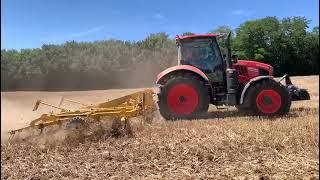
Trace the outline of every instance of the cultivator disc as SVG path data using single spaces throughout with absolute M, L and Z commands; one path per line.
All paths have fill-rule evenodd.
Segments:
M 80 117 L 74 117 L 73 119 L 72 117 L 70 121 L 66 123 L 65 129 L 69 130 L 70 128 L 70 130 L 77 129 L 81 129 L 87 127 L 88 127 L 88 120 L 86 118 Z

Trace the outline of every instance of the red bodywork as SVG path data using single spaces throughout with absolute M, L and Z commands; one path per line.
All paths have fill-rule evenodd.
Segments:
M 259 68 L 266 70 L 269 73 L 265 75 L 273 76 L 273 67 L 267 64 L 255 61 L 243 60 L 238 60 L 237 64 L 233 64 L 233 68 L 237 69 L 238 75 L 238 79 L 240 84 L 245 84 L 251 80 L 251 79 L 261 75 L 259 73 Z M 158 74 L 156 83 L 161 85 L 161 81 L 164 76 L 170 73 L 182 70 L 194 72 L 195 73 L 202 77 L 204 80 L 209 81 L 208 77 L 199 69 L 193 66 L 187 65 L 178 65 L 169 68 L 165 70 Z
M 233 68 L 235 68 L 237 70 L 238 74 L 238 79 L 240 84 L 245 84 L 251 80 L 253 78 L 260 76 L 259 71 L 260 68 L 263 69 L 269 73 L 267 74 L 263 74 L 266 75 L 273 76 L 273 67 L 267 64 L 259 62 L 252 60 L 238 60 L 238 62 L 234 64 L 233 63 Z

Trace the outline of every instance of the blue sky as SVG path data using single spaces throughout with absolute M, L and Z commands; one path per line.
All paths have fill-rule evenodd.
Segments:
M 268 16 L 276 16 L 280 18 L 291 16 L 304 16 L 311 21 L 310 26 L 311 28 L 319 24 L 319 4 L 318 0 L 239 0 L 227 0 L 223 1 L 205 0 L 139 0 L 43 0 L 1 0 L 1 48 L 11 49 L 32 48 L 38 48 L 45 44 L 60 44 L 70 40 L 81 41 L 90 41 L 111 39 L 132 40 L 139 40 L 143 39 L 151 33 L 162 32 L 166 32 L 172 37 L 183 32 L 188 31 L 199 33 L 205 33 L 221 25 L 225 25 L 235 28 L 247 20 L 261 18 Z

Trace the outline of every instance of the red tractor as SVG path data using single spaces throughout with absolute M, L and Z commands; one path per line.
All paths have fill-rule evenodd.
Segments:
M 156 83 L 160 86 L 160 91 L 158 95 L 158 104 L 161 115 L 166 119 L 173 119 L 196 118 L 208 111 L 209 103 L 218 106 L 224 105 L 235 106 L 242 111 L 250 112 L 256 115 L 264 115 L 269 116 L 286 114 L 289 110 L 291 105 L 291 101 L 298 100 L 305 100 L 310 99 L 309 93 L 304 89 L 299 89 L 292 84 L 288 75 L 284 75 L 278 82 L 273 77 L 273 66 L 255 61 L 237 60 L 236 56 L 231 56 L 230 39 L 230 33 L 226 37 L 215 34 L 194 35 L 182 36 L 176 36 L 176 42 L 178 49 L 178 65 L 167 69 L 158 74 Z M 226 46 L 226 54 L 225 59 L 216 40 L 222 37 Z M 280 83 L 285 78 L 285 85 Z

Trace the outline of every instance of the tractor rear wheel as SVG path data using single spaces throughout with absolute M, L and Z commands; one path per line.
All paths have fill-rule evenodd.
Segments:
M 158 95 L 158 104 L 160 113 L 166 120 L 179 119 L 185 119 L 196 118 L 200 116 L 208 111 L 209 104 L 209 100 L 208 87 L 206 87 L 204 82 L 194 75 L 190 74 L 182 74 L 175 76 L 171 77 L 160 89 L 160 93 Z
M 249 88 L 246 94 L 244 102 L 246 107 L 250 107 L 250 110 L 256 115 L 268 116 L 281 115 L 287 114 L 289 110 L 291 105 L 291 97 L 287 89 L 281 84 L 273 80 L 267 79 L 269 80 L 264 80 L 255 84 L 254 84 L 250 87 Z

